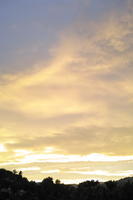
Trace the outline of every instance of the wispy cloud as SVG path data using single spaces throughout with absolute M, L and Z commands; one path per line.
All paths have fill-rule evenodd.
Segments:
M 133 150 L 132 145 L 132 135 L 133 127 L 132 123 L 133 103 L 133 82 L 132 78 L 133 70 L 132 66 L 133 60 L 132 56 L 133 46 L 133 26 L 132 22 L 133 18 L 132 10 L 132 1 L 127 1 L 126 7 L 120 11 L 112 11 L 104 17 L 98 20 L 88 20 L 87 16 L 81 17 L 79 23 L 75 23 L 61 32 L 59 37 L 59 41 L 54 44 L 52 48 L 48 50 L 51 55 L 47 61 L 39 62 L 29 70 L 14 74 L 0 74 L 0 107 L 1 111 L 0 116 L 0 135 L 1 141 L 0 150 L 2 154 L 1 163 L 6 163 L 5 166 L 11 163 L 15 165 L 20 161 L 21 165 L 34 162 L 55 160 L 55 163 L 62 162 L 80 162 L 80 166 L 83 161 L 95 161 L 88 158 L 93 154 L 97 155 L 104 154 L 105 161 L 123 161 L 131 159 Z M 57 168 L 53 168 L 51 172 L 56 172 Z M 119 174 L 112 173 L 113 177 Z M 96 157 L 97 162 L 101 160 Z M 43 168 L 42 172 L 47 172 Z M 25 154 L 28 154 L 26 159 Z

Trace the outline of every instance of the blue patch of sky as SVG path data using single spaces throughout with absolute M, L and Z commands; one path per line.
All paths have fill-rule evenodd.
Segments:
M 0 72 L 4 72 L 9 71 L 18 70 L 28 65 L 30 66 L 38 60 L 47 59 L 48 55 L 48 49 L 53 46 L 55 42 L 58 38 L 59 33 L 63 31 L 68 26 L 76 19 L 79 13 L 78 10 L 78 4 L 75 5 L 75 0 L 72 4 L 70 0 L 58 0 L 54 1 L 42 0 L 25 0 L 21 1 L 15 0 L 10 2 L 7 0 L 6 3 L 0 3 L 0 64 Z
M 89 4 L 85 4 L 86 0 L 38 0 L 14 0 L 12 1 L 7 0 L 3 1 L 0 1 L 0 73 L 11 72 L 18 71 L 31 66 L 35 64 L 39 61 L 46 60 L 49 58 L 49 49 L 54 46 L 59 38 L 60 32 L 64 31 L 69 27 L 73 26 L 74 23 L 78 23 L 78 19 L 85 16 L 89 20 L 98 20 L 103 14 L 116 7 L 120 7 L 119 4 L 122 5 L 123 0 L 122 1 L 118 0 L 113 1 L 107 0 L 91 0 Z

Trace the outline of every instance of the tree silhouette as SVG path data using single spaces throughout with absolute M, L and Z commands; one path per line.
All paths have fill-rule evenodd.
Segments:
M 108 181 L 104 183 L 101 183 L 97 181 L 86 181 L 77 185 L 66 185 L 61 183 L 59 179 L 55 180 L 55 182 L 54 182 L 52 177 L 50 177 L 44 178 L 42 182 L 38 183 L 37 183 L 33 181 L 28 181 L 28 179 L 24 177 L 22 177 L 22 172 L 16 173 L 16 171 L 12 172 L 4 169 L 0 169 L 0 200 L 132 200 L 133 198 L 133 177 L 123 179 L 119 181 Z

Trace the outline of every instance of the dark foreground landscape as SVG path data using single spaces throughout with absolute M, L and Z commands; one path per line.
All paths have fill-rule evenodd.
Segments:
M 4 169 L 0 169 L 0 200 L 133 200 L 133 177 L 125 178 L 118 181 L 109 181 L 102 183 L 101 183 L 97 181 L 86 181 L 77 185 L 68 185 L 62 184 L 58 179 L 54 182 L 52 178 L 50 177 L 43 179 L 43 181 L 39 183 L 37 183 L 33 181 L 28 181 L 28 179 L 22 176 L 22 172 L 17 173 L 15 169 L 13 172 Z

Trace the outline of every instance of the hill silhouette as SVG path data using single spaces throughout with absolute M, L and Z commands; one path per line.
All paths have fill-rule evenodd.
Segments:
M 0 200 L 133 200 L 133 177 L 130 177 L 126 178 L 116 181 L 109 181 L 102 183 L 93 180 L 91 181 L 86 181 L 75 186 L 76 185 L 68 185 L 62 184 L 58 179 L 54 182 L 52 177 L 48 177 L 43 179 L 42 182 L 38 183 L 34 182 L 35 181 L 30 181 L 26 178 L 22 176 L 22 172 L 17 173 L 17 171 L 16 170 L 10 171 L 4 169 L 0 169 Z

